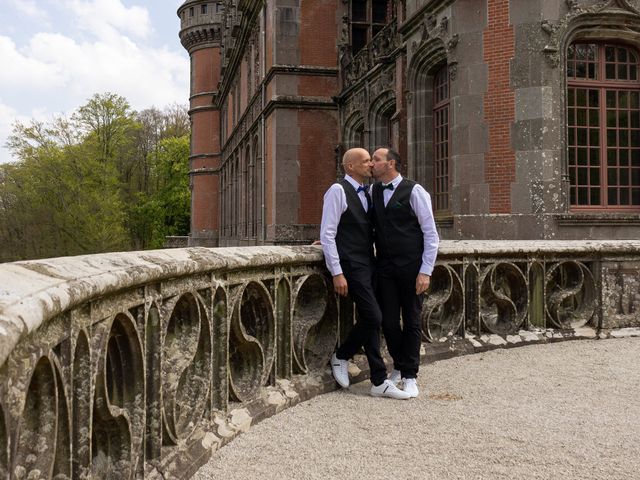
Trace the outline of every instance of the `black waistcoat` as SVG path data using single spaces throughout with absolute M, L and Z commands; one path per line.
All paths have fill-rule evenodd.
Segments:
M 416 216 L 410 204 L 411 191 L 416 183 L 407 179 L 403 179 L 394 190 L 392 195 L 386 207 L 384 205 L 383 191 L 381 182 L 373 185 L 374 222 L 376 253 L 378 259 L 391 261 L 398 266 L 403 266 L 420 260 L 424 249 L 423 234 Z
M 339 182 L 345 191 L 346 196 L 347 208 L 340 218 L 337 230 L 336 239 L 336 245 L 341 262 L 346 261 L 367 264 L 373 259 L 373 228 L 371 218 L 371 208 L 369 208 L 369 212 L 365 212 L 360 199 L 354 188 L 347 180 L 344 179 Z

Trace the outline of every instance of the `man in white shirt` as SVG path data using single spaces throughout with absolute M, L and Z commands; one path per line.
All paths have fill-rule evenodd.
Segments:
M 373 176 L 379 181 L 372 186 L 373 216 L 377 262 L 377 296 L 383 315 L 382 326 L 388 349 L 394 361 L 394 369 L 389 379 L 395 384 L 402 379 L 405 391 L 412 397 L 417 397 L 419 393 L 416 380 L 420 361 L 420 349 L 422 336 L 421 315 L 423 294 L 428 289 L 437 254 L 439 240 L 433 216 L 430 196 L 421 185 L 402 177 L 399 172 L 401 161 L 399 154 L 390 148 L 379 148 L 373 154 Z M 400 311 L 402 311 L 402 328 L 400 324 Z
M 346 338 L 333 355 L 331 361 L 332 372 L 338 384 L 344 388 L 349 387 L 348 362 L 363 346 L 369 364 L 372 386 L 370 392 L 372 396 L 382 396 L 399 399 L 406 399 L 410 397 L 387 379 L 386 367 L 380 352 L 380 331 L 382 320 L 382 314 L 376 299 L 373 284 L 374 269 L 373 234 L 371 219 L 371 199 L 368 192 L 368 180 L 371 176 L 372 161 L 369 153 L 361 147 L 347 150 L 343 157 L 344 179 L 332 185 L 325 194 L 324 198 L 320 237 L 327 267 L 333 278 L 334 289 L 337 294 L 351 297 L 355 304 L 358 315 L 358 319 Z

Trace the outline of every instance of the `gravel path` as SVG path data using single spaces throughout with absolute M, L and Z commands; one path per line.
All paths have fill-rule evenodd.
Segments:
M 493 351 L 439 362 L 422 367 L 419 380 L 421 397 L 407 401 L 373 398 L 368 395 L 369 381 L 354 385 L 349 390 L 328 393 L 296 406 L 262 422 L 217 452 L 207 465 L 201 468 L 194 479 L 301 479 L 407 480 L 412 479 L 558 479 L 565 480 L 640 479 L 640 338 L 611 340 L 577 341 Z

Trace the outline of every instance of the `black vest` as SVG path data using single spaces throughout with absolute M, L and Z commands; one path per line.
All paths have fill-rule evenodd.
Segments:
M 367 264 L 373 259 L 373 228 L 371 220 L 371 214 L 372 208 L 369 208 L 369 212 L 365 212 L 360 199 L 354 188 L 347 180 L 343 179 L 339 183 L 345 191 L 346 196 L 347 208 L 340 218 L 337 230 L 336 239 L 336 245 L 341 262 L 346 261 Z
M 410 204 L 411 191 L 417 183 L 404 178 L 394 190 L 392 195 L 386 207 L 384 205 L 382 183 L 374 183 L 373 190 L 374 219 L 376 254 L 378 259 L 387 260 L 398 266 L 403 266 L 421 260 L 424 247 L 423 233 L 417 218 Z

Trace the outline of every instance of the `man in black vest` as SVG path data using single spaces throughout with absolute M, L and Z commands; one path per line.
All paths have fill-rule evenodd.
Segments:
M 421 320 L 422 294 L 428 289 L 436 258 L 439 241 L 433 216 L 430 196 L 421 185 L 402 177 L 399 172 L 401 165 L 400 155 L 390 148 L 379 148 L 373 154 L 373 175 L 378 181 L 372 188 L 376 253 L 377 259 L 377 294 L 383 317 L 382 326 L 389 352 L 395 364 L 390 379 L 395 385 L 402 379 L 405 391 L 412 397 L 417 397 L 419 393 L 416 380 L 419 366 L 422 331 Z M 402 310 L 402 327 L 399 319 Z
M 335 292 L 343 296 L 350 295 L 355 304 L 359 318 L 347 337 L 332 356 L 331 365 L 334 377 L 340 386 L 346 389 L 349 385 L 348 361 L 363 346 L 369 365 L 372 385 L 371 395 L 402 399 L 406 399 L 410 397 L 387 379 L 386 367 L 380 352 L 380 331 L 382 320 L 382 313 L 376 300 L 373 286 L 374 266 L 373 241 L 373 232 L 371 220 L 371 199 L 368 192 L 368 185 L 363 184 L 371 177 L 372 159 L 367 151 L 361 148 L 347 150 L 343 157 L 344 179 L 330 187 L 324 197 L 320 236 L 327 267 L 332 275 Z

